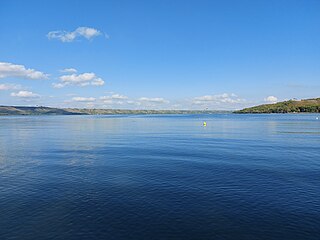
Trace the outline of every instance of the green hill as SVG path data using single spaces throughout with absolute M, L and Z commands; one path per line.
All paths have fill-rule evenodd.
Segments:
M 271 104 L 266 104 L 248 108 L 233 112 L 236 113 L 320 113 L 320 98 L 313 98 L 315 99 L 296 100 L 292 100 Z

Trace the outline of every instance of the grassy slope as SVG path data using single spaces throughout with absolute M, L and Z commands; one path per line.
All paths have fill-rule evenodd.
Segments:
M 320 113 L 320 98 L 313 98 L 315 99 L 295 100 L 291 100 L 277 103 L 273 104 L 266 104 L 244 109 L 237 111 L 234 112 L 237 113 L 307 113 L 305 112 L 314 113 Z

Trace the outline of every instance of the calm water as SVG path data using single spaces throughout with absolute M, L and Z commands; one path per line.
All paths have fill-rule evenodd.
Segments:
M 299 115 L 225 115 L 126 116 L 50 116 L 28 117 L 0 117 L 0 239 L 76 239 L 129 239 L 227 239 L 244 240 L 301 239 L 320 240 L 320 116 L 311 114 Z M 203 120 L 207 121 L 207 127 L 202 126 Z

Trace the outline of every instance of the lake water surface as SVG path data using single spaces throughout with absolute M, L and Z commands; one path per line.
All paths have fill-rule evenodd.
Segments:
M 214 114 L 210 115 L 97 116 L 46 116 L 0 117 L 0 239 L 33 239 L 93 240 L 98 239 L 114 240 L 169 239 L 260 240 L 287 239 L 320 240 L 320 125 L 319 114 L 254 115 Z M 207 121 L 207 127 L 202 126 L 203 121 Z

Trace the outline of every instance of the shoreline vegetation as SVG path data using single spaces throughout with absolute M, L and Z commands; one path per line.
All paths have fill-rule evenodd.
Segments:
M 266 104 L 243 109 L 235 111 L 211 110 L 136 110 L 114 109 L 96 109 L 74 108 L 56 108 L 40 106 L 0 106 L 0 116 L 21 115 L 102 115 L 131 114 L 139 114 L 143 115 L 152 114 L 204 114 L 227 113 L 247 114 L 274 113 L 320 113 L 320 98 L 313 98 L 315 99 L 296 100 L 292 100 L 270 104 Z
M 248 108 L 242 109 L 243 110 L 234 111 L 234 113 L 243 114 L 247 114 L 252 113 L 250 114 L 269 113 L 320 113 L 320 98 L 312 98 L 314 99 L 295 100 L 291 100 L 270 104 L 265 104 Z

